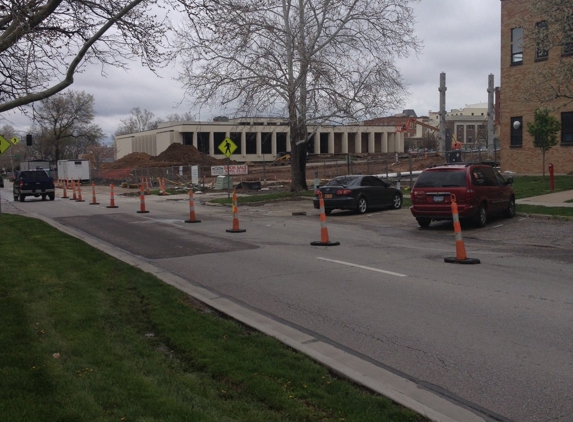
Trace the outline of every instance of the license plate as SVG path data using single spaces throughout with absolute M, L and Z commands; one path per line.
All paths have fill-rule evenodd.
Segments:
M 332 194 L 325 194 L 324 197 L 326 199 L 330 199 L 332 198 Z
M 442 195 L 437 196 L 439 195 L 433 197 L 433 199 L 434 202 L 443 202 L 444 200 L 444 196 Z

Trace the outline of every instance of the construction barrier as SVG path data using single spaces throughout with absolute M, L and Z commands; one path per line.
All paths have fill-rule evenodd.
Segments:
M 309 243 L 314 246 L 335 246 L 340 245 L 340 242 L 331 242 L 329 239 L 327 227 L 326 222 L 326 216 L 325 211 L 324 200 L 321 192 L 318 190 L 319 200 L 320 211 L 321 231 L 321 240 Z
M 161 195 L 164 196 L 166 195 L 166 191 L 165 178 L 161 178 L 160 181 Z
M 96 205 L 100 204 L 96 201 L 95 184 L 92 180 L 92 203 L 91 201 L 90 205 Z
M 76 202 L 84 202 L 86 201 L 82 199 L 81 185 L 81 181 L 79 179 L 78 181 L 78 200 L 77 198 Z
M 239 225 L 238 214 L 237 199 L 236 192 L 237 191 L 233 190 L 233 203 L 232 207 L 233 213 L 233 224 L 232 229 L 228 229 L 225 231 L 232 233 L 237 233 L 243 232 L 247 231 L 244 229 L 240 229 Z
M 110 185 L 110 205 L 105 208 L 117 208 L 119 207 L 115 205 L 114 196 L 114 186 L 112 182 Z
M 191 187 L 189 190 L 189 204 L 190 216 L 188 220 L 185 220 L 185 223 L 198 223 L 202 221 L 196 219 L 194 206 L 193 191 Z
M 450 257 L 444 258 L 444 261 L 448 263 L 473 264 L 480 264 L 480 259 L 468 258 L 467 256 L 464 243 L 462 238 L 460 221 L 459 220 L 458 209 L 456 201 L 456 196 L 453 194 L 451 194 L 451 204 L 452 212 L 456 243 L 456 257 Z
M 145 198 L 144 185 L 142 182 L 140 185 L 140 210 L 137 211 L 137 213 L 149 213 L 149 211 L 146 211 L 145 206 Z

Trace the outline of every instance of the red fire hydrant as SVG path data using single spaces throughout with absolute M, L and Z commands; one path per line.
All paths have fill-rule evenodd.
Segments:
M 550 184 L 550 189 L 553 193 L 554 189 L 554 167 L 552 163 L 550 163 L 549 166 Z

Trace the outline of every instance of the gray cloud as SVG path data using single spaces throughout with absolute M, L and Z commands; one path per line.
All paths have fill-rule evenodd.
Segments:
M 500 57 L 500 0 L 424 0 L 413 5 L 417 21 L 415 32 L 425 45 L 420 55 L 398 60 L 398 65 L 408 86 L 409 95 L 402 107 L 392 112 L 400 112 L 402 108 L 414 109 L 418 115 L 427 115 L 429 110 L 437 111 L 439 106 L 439 76 L 442 71 L 447 73 L 447 109 L 460 108 L 470 104 L 487 101 L 488 74 L 494 74 L 496 87 L 499 85 Z M 95 99 L 96 117 L 95 121 L 109 137 L 113 134 L 122 120 L 128 117 L 132 108 L 139 107 L 153 112 L 156 118 L 163 118 L 169 114 L 190 111 L 196 115 L 196 120 L 207 120 L 225 112 L 214 110 L 191 110 L 189 104 L 184 100 L 182 86 L 176 81 L 177 69 L 173 66 L 158 70 L 159 77 L 134 62 L 129 71 L 107 68 L 105 78 L 98 66 L 92 66 L 75 77 L 75 82 L 69 89 L 91 93 Z M 0 119 L 0 125 L 10 123 L 24 134 L 30 124 L 29 118 L 19 113 L 4 113 Z

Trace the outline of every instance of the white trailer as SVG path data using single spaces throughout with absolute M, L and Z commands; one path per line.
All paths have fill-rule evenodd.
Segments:
M 58 178 L 65 180 L 79 180 L 83 182 L 88 182 L 90 179 L 90 169 L 89 160 L 58 160 L 57 165 Z
M 50 169 L 50 165 L 49 161 L 41 160 L 34 160 L 30 161 L 22 161 L 20 164 L 20 170 L 22 171 L 38 169 L 43 169 L 49 171 Z

